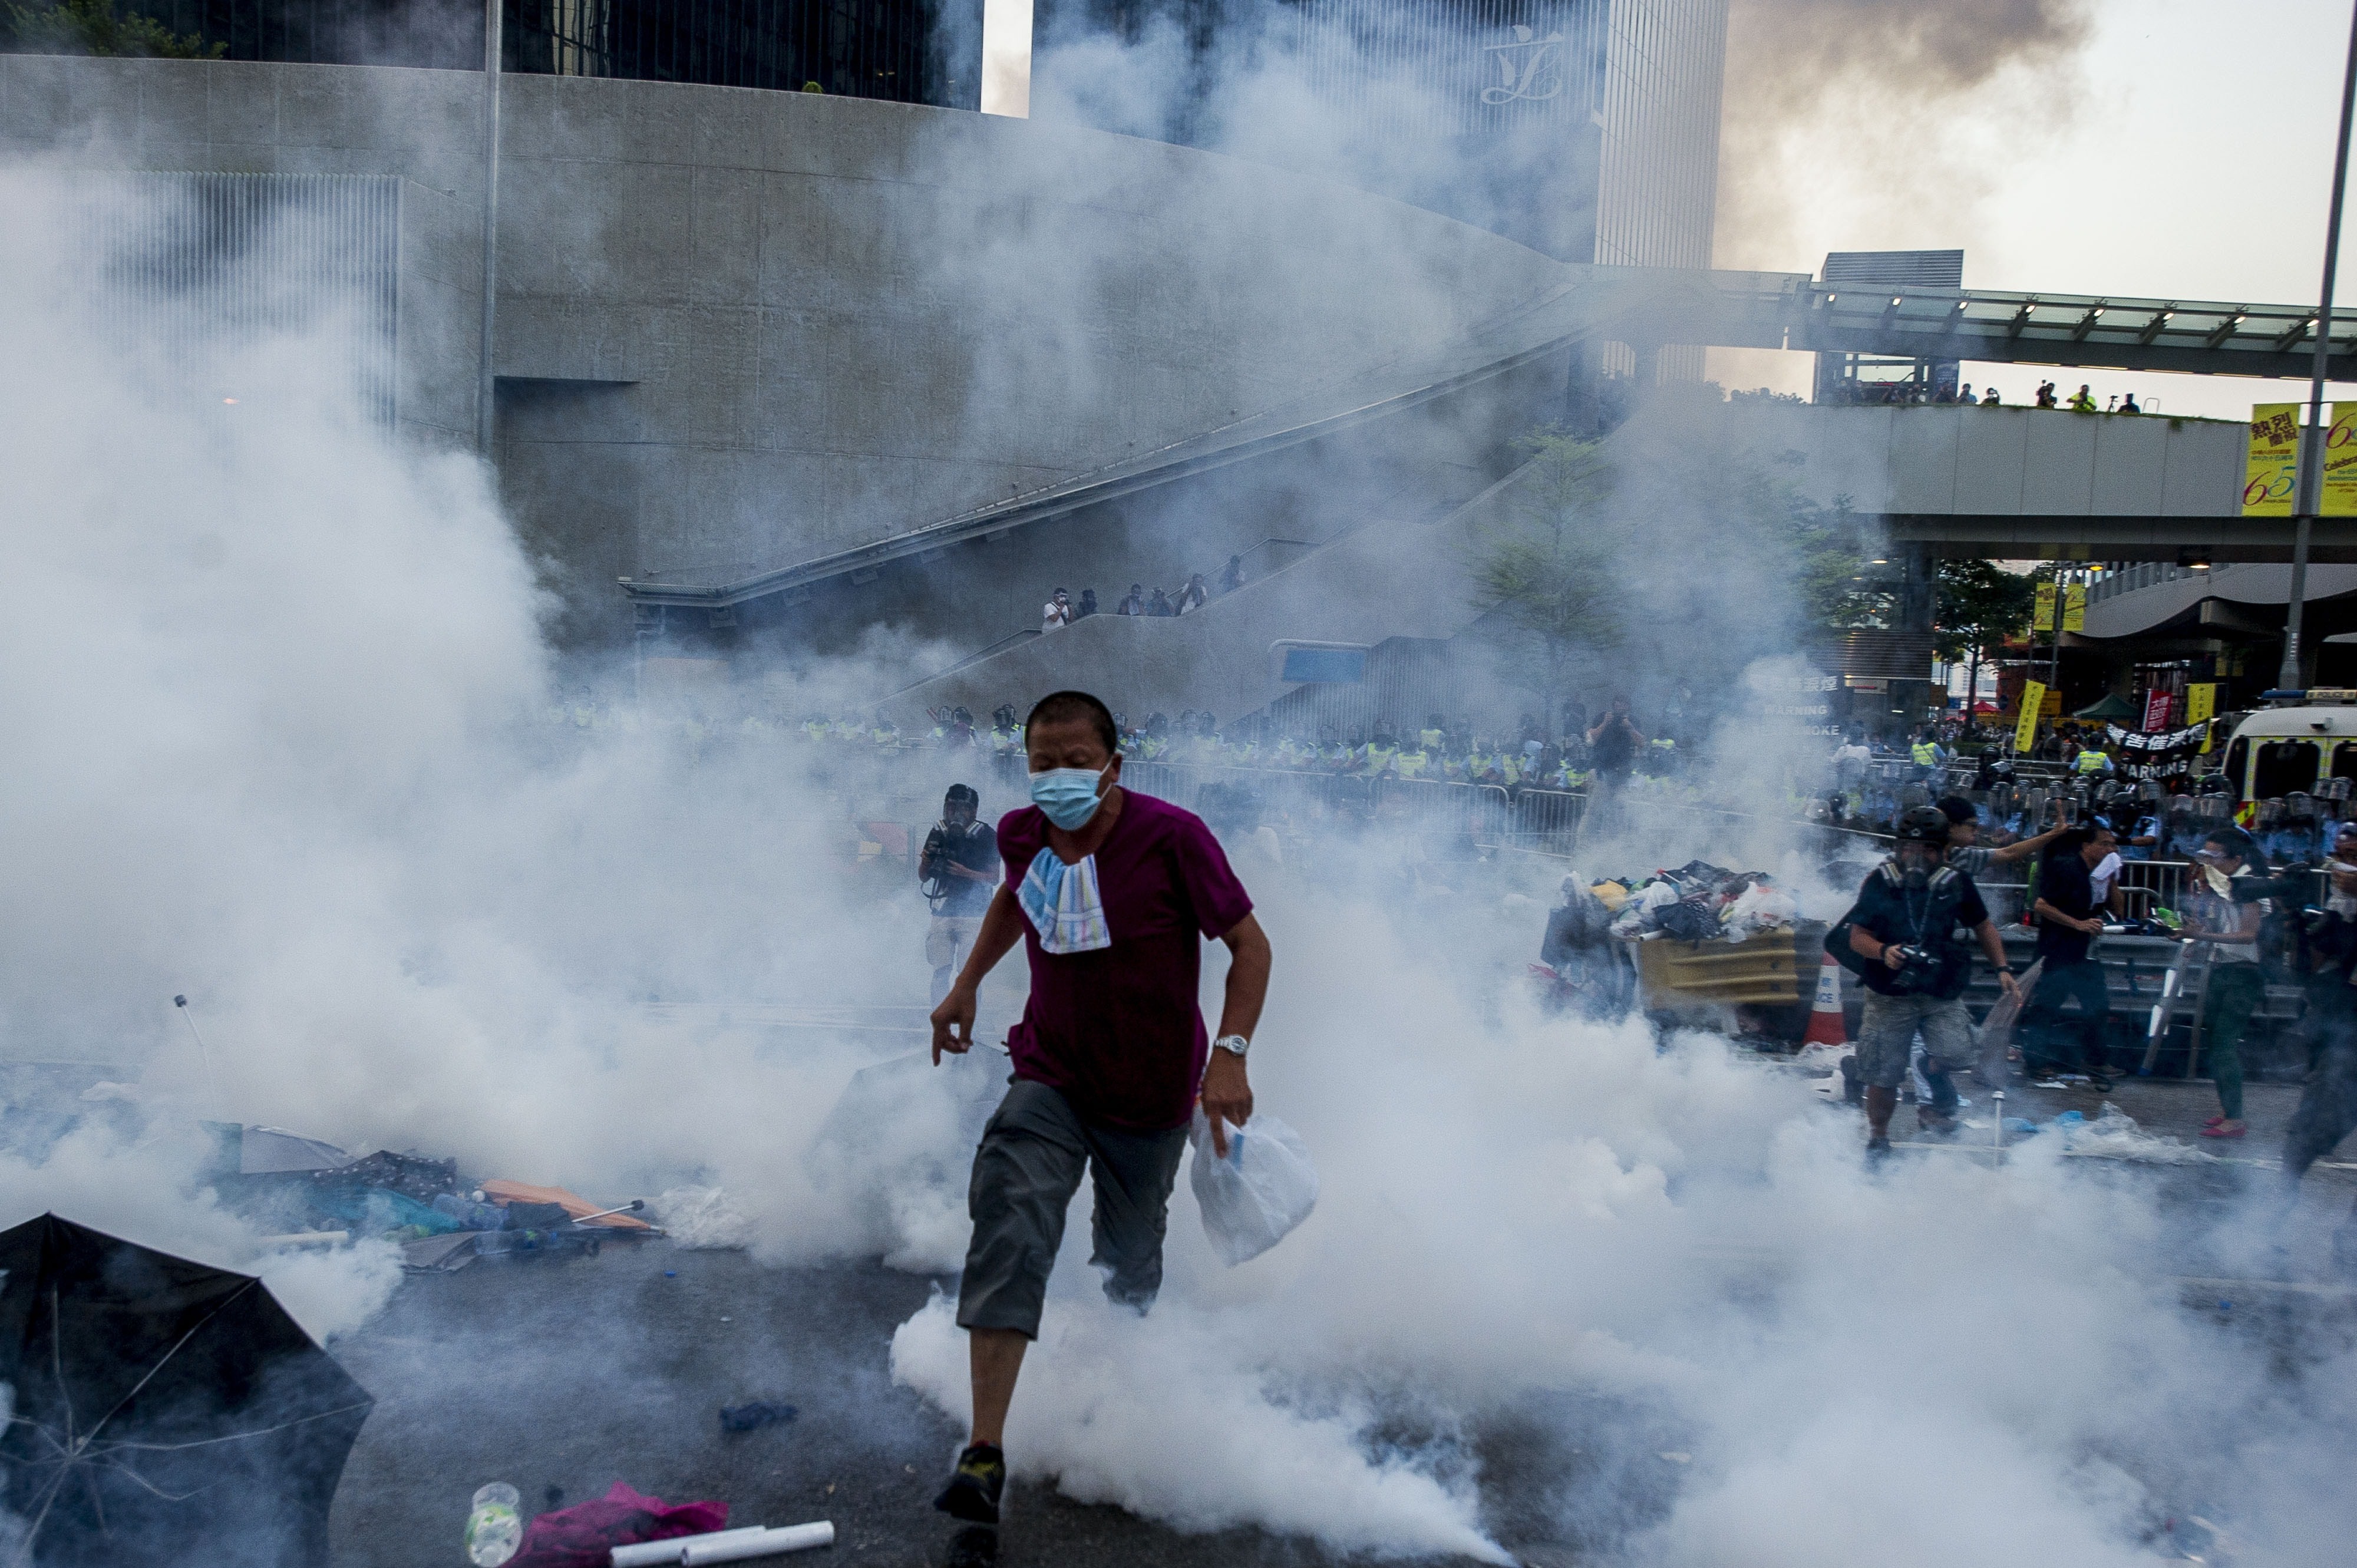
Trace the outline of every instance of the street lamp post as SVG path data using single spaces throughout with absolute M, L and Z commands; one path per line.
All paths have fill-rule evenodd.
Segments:
M 479 451 L 486 463 L 493 459 L 495 374 L 492 344 L 496 309 L 496 252 L 500 166 L 501 70 L 504 0 L 485 0 L 484 95 L 482 103 L 485 193 L 482 218 L 482 293 L 479 330 L 478 425 Z
M 2329 427 L 2323 418 L 2323 399 L 2329 366 L 2338 255 L 2351 147 L 2352 110 L 2357 108 L 2357 11 L 2353 9 L 2329 214 L 2308 420 L 2300 443 L 2295 501 L 2294 547 L 2282 664 L 2277 680 L 2278 690 L 2290 691 L 2301 688 L 2301 640 L 2307 573 L 2314 520 L 2320 508 L 2321 476 Z

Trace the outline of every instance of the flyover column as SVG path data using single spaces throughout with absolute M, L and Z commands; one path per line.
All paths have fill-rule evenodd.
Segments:
M 1900 547 L 1901 574 L 1897 618 L 1899 634 L 1911 644 L 1919 639 L 1927 649 L 1934 638 L 1937 606 L 1936 561 L 1927 544 L 1910 543 Z M 1932 715 L 1935 708 L 1944 711 L 1944 700 L 1934 703 L 1934 683 L 1928 679 L 1903 682 L 1909 691 L 1905 698 L 1894 689 L 1892 707 L 1910 709 L 1910 723 Z

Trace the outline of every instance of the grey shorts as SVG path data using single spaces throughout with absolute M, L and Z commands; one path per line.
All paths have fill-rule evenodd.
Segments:
M 1923 995 L 1892 996 L 1868 990 L 1865 993 L 1859 1034 L 1855 1049 L 1859 1081 L 1873 1087 L 1896 1090 L 1907 1077 L 1914 1036 L 1921 1030 L 1931 1066 L 1954 1069 L 1968 1065 L 1975 1053 L 1970 1015 L 1963 999 L 1936 999 Z
M 1108 1298 L 1144 1312 L 1159 1291 L 1168 1203 L 1189 1133 L 1185 1125 L 1164 1133 L 1136 1133 L 1086 1124 L 1059 1090 L 1019 1079 L 1011 1085 L 976 1148 L 968 1195 L 974 1230 L 960 1289 L 957 1321 L 964 1328 L 1012 1328 L 1036 1339 L 1049 1274 L 1062 1241 L 1067 1209 L 1085 1171 L 1093 1178 L 1092 1255 Z

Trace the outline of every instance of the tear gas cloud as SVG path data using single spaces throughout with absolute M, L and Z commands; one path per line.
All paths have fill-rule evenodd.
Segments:
M 151 1244 L 237 1262 L 257 1240 L 202 1185 L 193 1117 L 221 1114 L 617 1193 L 694 1181 L 732 1194 L 758 1252 L 780 1262 L 876 1254 L 921 1273 L 954 1267 L 971 1077 L 913 1073 L 889 1115 L 846 1128 L 829 1113 L 874 1047 L 816 1027 L 786 1047 L 753 1027 L 667 1022 L 648 998 L 911 1005 L 922 1000 L 921 904 L 845 870 L 819 789 L 766 757 L 699 754 L 655 725 L 552 741 L 547 692 L 573 679 L 539 635 L 547 603 L 474 462 L 390 448 L 321 362 L 317 327 L 243 348 L 239 380 L 274 392 L 227 407 L 101 328 L 108 304 L 60 267 L 55 222 L 0 231 L 0 293 L 19 372 L 0 386 L 7 538 L 32 595 L 0 629 L 13 806 L 0 828 L 0 1018 L 12 1056 L 118 1062 L 136 1098 L 0 1159 L 12 1218 L 51 1208 Z M 2132 1563 L 2189 1506 L 2233 1510 L 2246 1562 L 2321 1563 L 2341 1544 L 2357 1387 L 2346 1345 L 2303 1346 L 2298 1371 L 2177 1305 L 2172 1246 L 2148 1197 L 2033 1145 L 1999 1171 L 1959 1156 L 1864 1176 L 1854 1124 L 1717 1037 L 1541 1015 L 1510 983 L 1538 931 L 1523 905 L 1412 912 L 1243 857 L 1278 961 L 1255 1068 L 1262 1109 L 1300 1128 L 1321 1164 L 1319 1211 L 1274 1253 L 1232 1272 L 1213 1262 L 1183 1188 L 1173 1205 L 1168 1283 L 1151 1317 L 1119 1316 L 1096 1297 L 1076 1224 L 1009 1433 L 1017 1471 L 1193 1530 L 1252 1523 L 1357 1552 L 1504 1560 L 1509 1538 L 1572 1542 L 1630 1563 Z M 1772 584 L 1688 571 L 1724 524 L 1695 505 L 1655 517 L 1663 566 L 1629 591 L 1750 632 L 1739 672 L 1790 632 Z M 355 1326 L 393 1288 L 390 1260 L 367 1249 L 273 1266 L 272 1283 L 316 1332 Z M 853 660 L 779 671 L 785 713 L 870 693 L 934 650 L 880 634 Z M 939 1302 L 900 1326 L 895 1372 L 952 1416 L 965 1399 L 963 1341 Z M 1674 850 L 1802 870 L 1794 844 L 1759 823 L 1684 825 Z M 1778 770 L 1809 743 L 1767 718 L 1726 736 L 1727 768 Z M 1546 1461 L 1485 1497 L 1476 1487 L 1507 1432 Z M 204 1009 L 214 1073 L 172 1029 L 176 990 Z M 1593 873 L 1675 862 L 1665 828 Z M 43 188 L 18 180 L 10 209 L 39 215 Z
M 1801 228 L 1890 236 L 1889 244 L 1971 248 L 1975 209 L 1996 196 L 2015 154 L 2079 112 L 2085 95 L 2079 60 L 2094 27 L 2093 0 L 1958 0 L 1930 6 L 1903 0 L 1732 0 L 1717 247 L 1719 265 L 1814 270 Z

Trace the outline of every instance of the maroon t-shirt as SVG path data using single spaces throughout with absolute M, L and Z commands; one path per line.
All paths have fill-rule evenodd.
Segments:
M 1208 1055 L 1208 1038 L 1199 1003 L 1200 942 L 1230 931 L 1254 907 L 1212 833 L 1197 816 L 1160 800 L 1125 789 L 1121 814 L 1093 858 L 1112 946 L 1062 956 L 1045 952 L 1028 918 L 1021 918 L 1032 982 L 1025 1014 L 1006 1039 L 1017 1077 L 1059 1089 L 1085 1121 L 1125 1131 L 1160 1133 L 1189 1122 Z M 997 841 L 1010 893 L 1019 886 L 1037 854 L 1049 854 L 1046 817 L 1035 805 L 1006 813 L 998 825 Z

